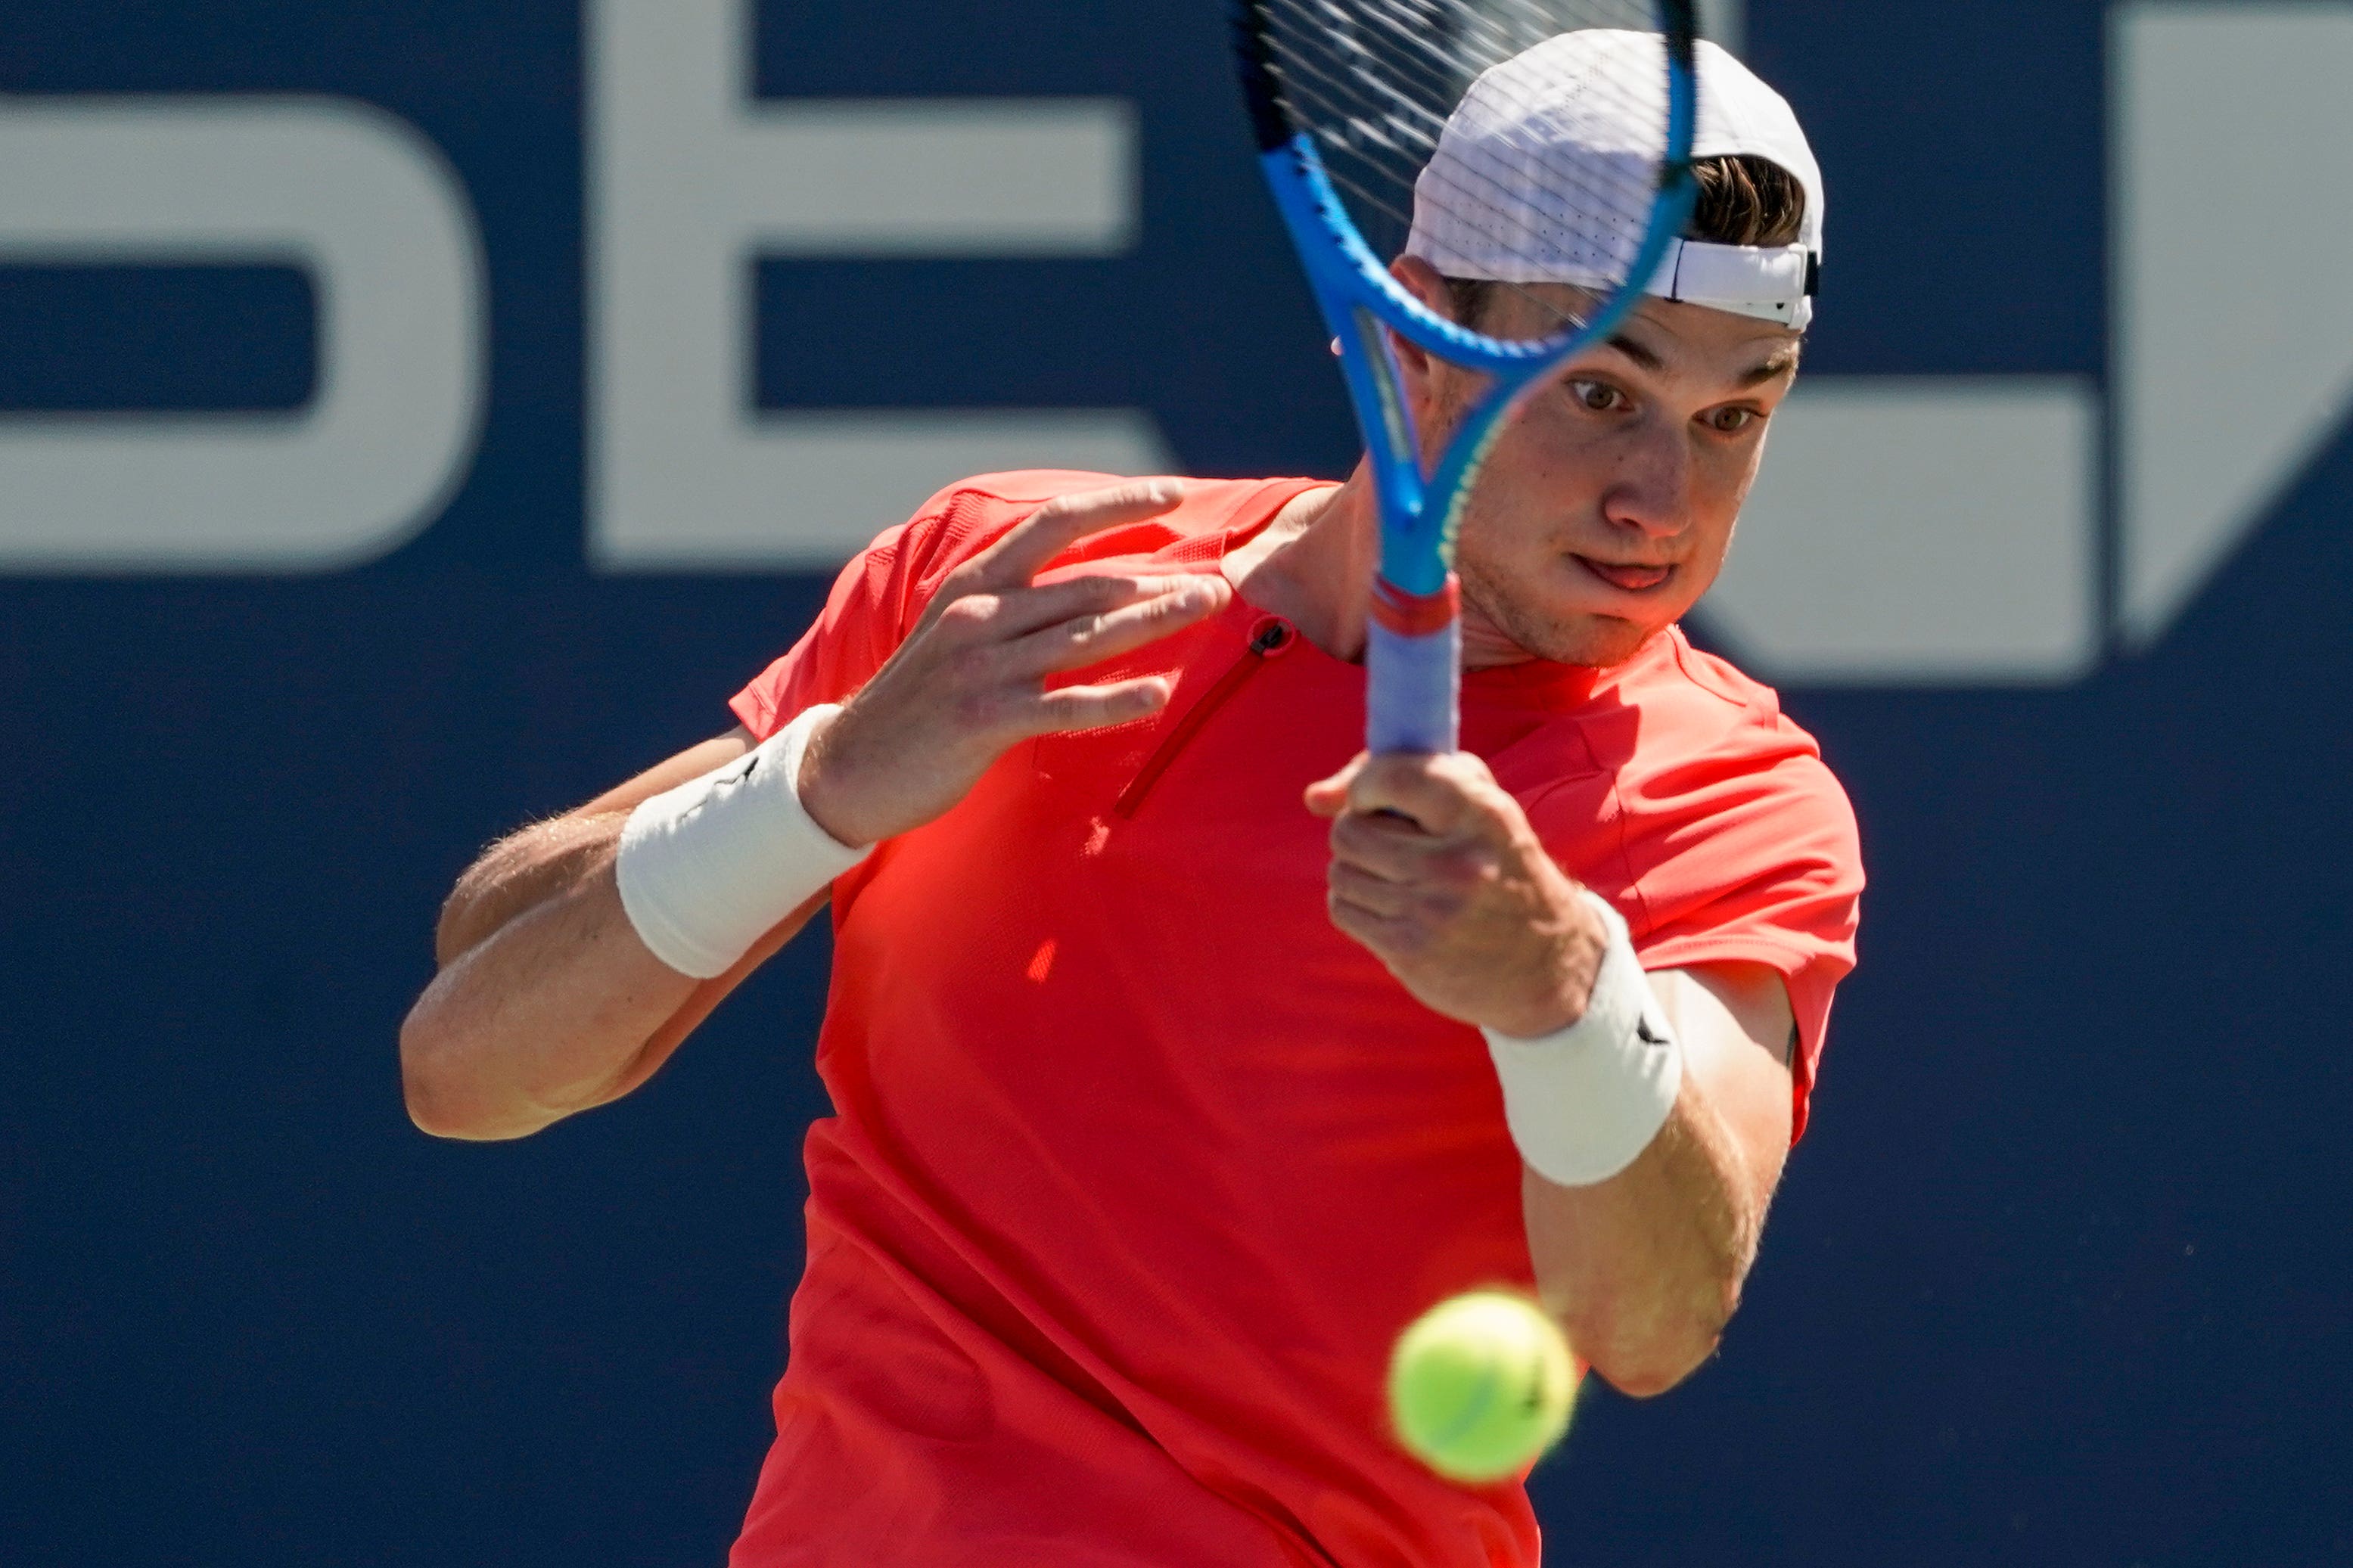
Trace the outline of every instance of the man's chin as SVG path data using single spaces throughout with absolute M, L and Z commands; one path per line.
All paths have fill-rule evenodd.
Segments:
M 1566 640 L 1560 651 L 1538 656 L 1566 664 L 1596 668 L 1607 668 L 1630 661 L 1662 628 L 1640 627 L 1625 621 L 1592 616 L 1593 624 L 1578 636 Z
M 1550 577 L 1540 584 L 1499 574 L 1493 563 L 1473 558 L 1457 560 L 1466 614 L 1466 659 L 1472 664 L 1508 662 L 1516 655 L 1585 668 L 1604 668 L 1628 661 L 1673 619 L 1666 612 L 1678 606 L 1664 602 L 1641 605 L 1641 619 L 1628 619 L 1628 595 L 1579 591 L 1587 584 Z
M 1579 668 L 1608 668 L 1631 659 L 1662 627 L 1642 626 L 1619 617 L 1588 612 L 1570 612 L 1549 616 L 1527 614 L 1521 606 L 1509 606 L 1500 616 L 1490 612 L 1488 617 L 1514 647 L 1530 657 Z

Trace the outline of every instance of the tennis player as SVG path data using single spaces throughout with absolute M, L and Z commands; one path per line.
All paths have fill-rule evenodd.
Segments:
M 402 1031 L 407 1104 L 427 1131 L 471 1140 L 518 1137 L 635 1090 L 723 996 L 830 900 L 836 956 L 817 1059 L 836 1111 L 807 1134 L 807 1244 L 771 1449 L 732 1561 L 742 1568 L 805 1564 L 1534 1564 L 1539 1541 L 1524 1487 L 1447 1484 L 1398 1449 L 1382 1409 L 1386 1358 L 1403 1326 L 1443 1296 L 1494 1282 L 1536 1290 L 1595 1373 L 1636 1396 L 1669 1390 L 1710 1357 L 1736 1306 L 1788 1148 L 1802 1128 L 1835 984 L 1851 968 L 1862 874 L 1852 812 L 1815 747 L 1764 688 L 1691 645 L 1675 625 L 1715 579 L 1798 360 L 1824 213 L 1819 172 L 1788 106 L 1726 54 L 1704 47 L 1703 198 L 1688 247 L 1616 340 L 1579 358 L 1501 439 L 1461 529 L 1463 751 L 1449 756 L 1358 755 L 1375 513 L 1367 480 L 1128 481 L 1060 471 L 992 475 L 950 488 L 848 566 L 815 626 L 733 700 L 735 726 L 580 807 L 496 844 L 457 884 L 437 933 L 440 969 Z M 1575 305 L 1567 289 L 1466 271 L 1462 237 L 1419 226 L 1395 275 L 1432 306 L 1467 319 Z M 1475 390 L 1469 374 L 1398 344 L 1415 414 L 1440 438 Z

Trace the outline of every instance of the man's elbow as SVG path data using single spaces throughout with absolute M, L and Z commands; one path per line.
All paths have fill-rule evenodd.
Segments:
M 419 1131 L 438 1139 L 464 1142 L 485 1142 L 522 1135 L 519 1132 L 503 1132 L 493 1126 L 491 1120 L 428 1078 L 405 1071 L 403 1077 L 404 1104 L 409 1119 Z
M 1572 1342 L 1588 1363 L 1615 1389 L 1630 1397 L 1647 1399 L 1664 1394 L 1688 1380 L 1715 1355 L 1739 1299 L 1736 1285 L 1722 1291 L 1708 1290 L 1677 1309 L 1643 1313 L 1639 1321 L 1606 1321 L 1590 1326 L 1582 1343 L 1572 1334 Z
M 534 1133 L 558 1119 L 536 1109 L 495 1102 L 468 1075 L 454 1068 L 445 1043 L 438 1038 L 435 1026 L 422 1004 L 405 1019 L 400 1033 L 400 1066 L 405 1109 L 412 1123 L 421 1131 L 435 1138 L 468 1142 L 492 1142 L 517 1139 Z
M 1591 1367 L 1617 1391 L 1631 1398 L 1646 1399 L 1663 1394 L 1687 1380 L 1715 1354 L 1721 1337 L 1689 1334 L 1672 1337 L 1659 1335 L 1641 1344 L 1615 1349 L 1604 1359 L 1594 1360 Z

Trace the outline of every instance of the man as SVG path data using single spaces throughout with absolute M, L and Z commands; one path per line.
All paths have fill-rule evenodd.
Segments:
M 1379 1390 L 1395 1334 L 1441 1297 L 1497 1281 L 1537 1291 L 1593 1370 L 1631 1394 L 1665 1391 L 1709 1356 L 1736 1301 L 1851 954 L 1862 871 L 1844 796 L 1769 692 L 1687 644 L 1674 625 L 1715 578 L 1795 363 L 1807 299 L 1649 300 L 1615 342 L 1582 355 L 1500 440 L 1462 527 L 1463 752 L 1355 760 L 1376 515 L 1368 481 L 1127 482 L 1060 472 L 992 476 L 952 488 L 850 564 L 815 627 L 733 702 L 738 727 L 491 849 L 459 882 L 438 931 L 441 968 L 402 1033 L 410 1111 L 430 1132 L 517 1137 L 640 1086 L 726 992 L 832 900 L 836 968 L 818 1060 L 837 1111 L 809 1133 L 808 1264 L 795 1300 L 776 1439 L 733 1557 L 736 1563 L 1533 1563 L 1538 1544 L 1524 1489 L 1442 1483 L 1388 1437 Z M 1820 182 L 1788 106 L 1722 52 L 1706 50 L 1700 239 L 1764 262 L 1820 253 Z M 1449 246 L 1419 226 L 1395 275 L 1429 303 L 1496 330 L 1573 298 L 1440 271 Z M 1415 416 L 1440 440 L 1476 391 L 1468 374 L 1398 344 Z

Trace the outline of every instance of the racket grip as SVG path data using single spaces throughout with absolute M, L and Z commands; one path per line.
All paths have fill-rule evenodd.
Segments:
M 1447 753 L 1458 749 L 1461 638 L 1458 587 L 1451 575 L 1438 595 L 1409 595 L 1382 580 L 1376 580 L 1367 627 L 1367 747 L 1376 755 L 1401 752 Z

